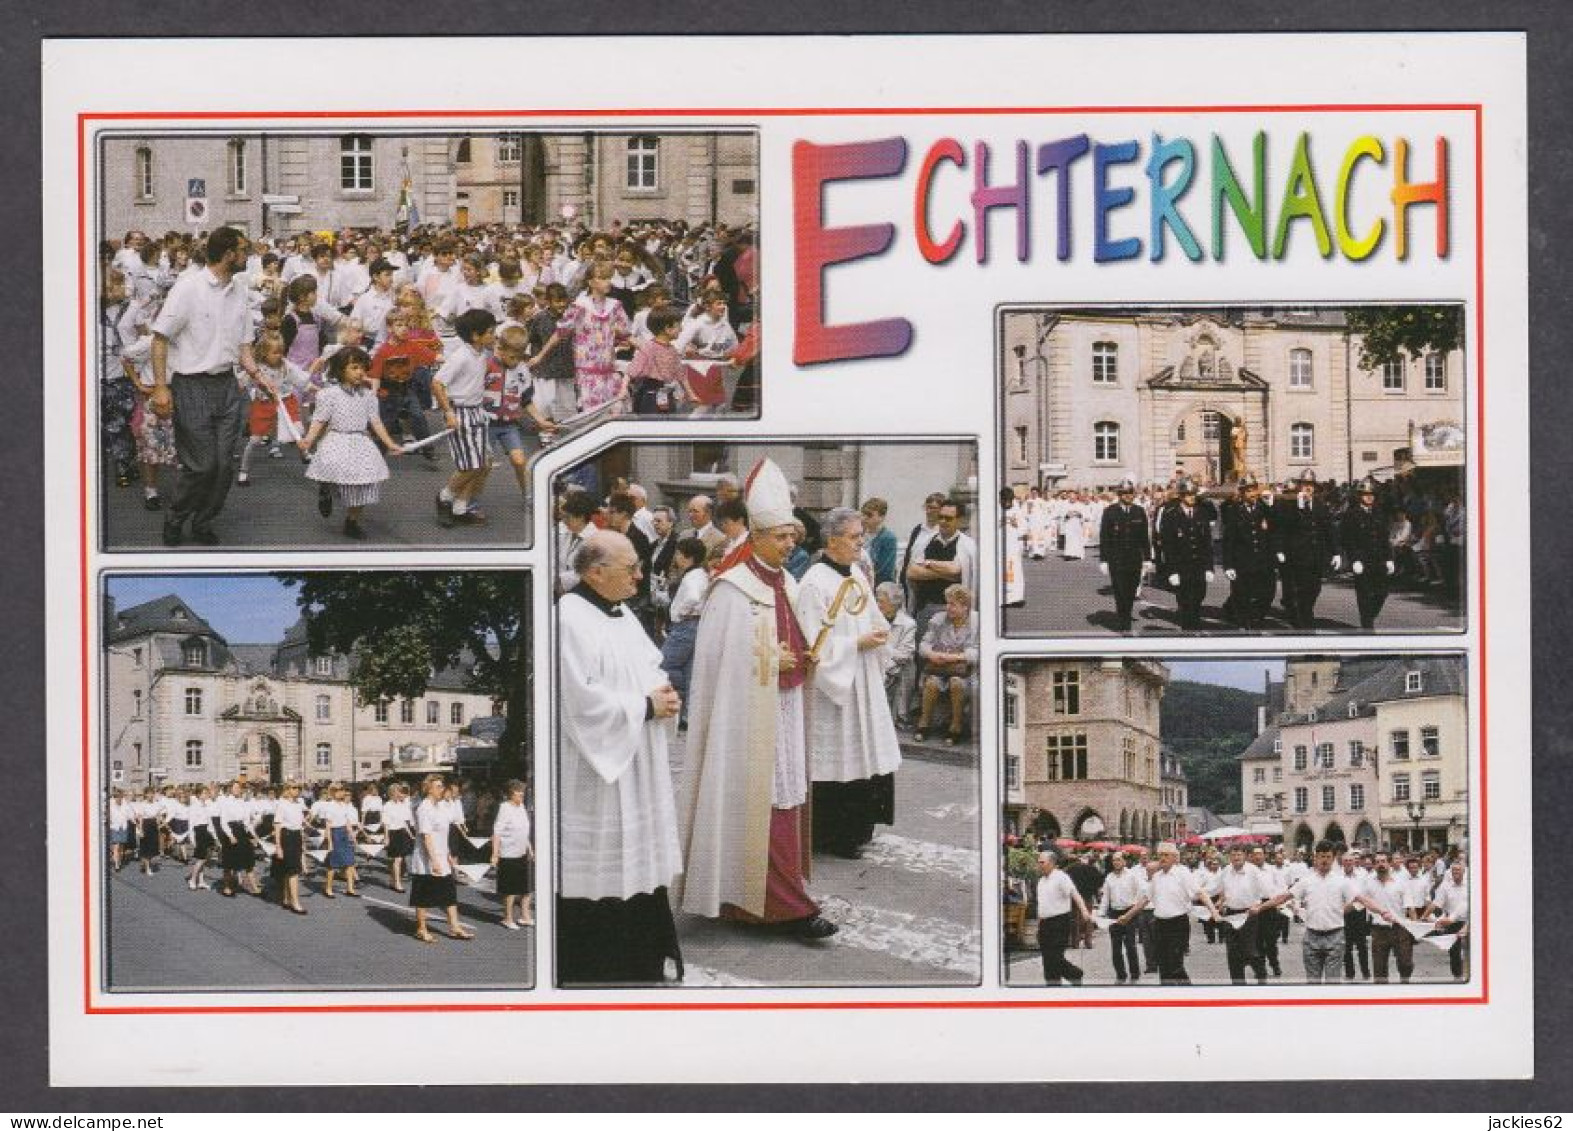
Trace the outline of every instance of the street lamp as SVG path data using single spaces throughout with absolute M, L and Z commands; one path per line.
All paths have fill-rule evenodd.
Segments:
M 1410 845 L 1411 849 L 1419 847 L 1420 835 L 1420 825 L 1424 818 L 1426 811 L 1426 806 L 1424 802 L 1408 801 L 1406 807 L 1409 818 L 1414 826 Z

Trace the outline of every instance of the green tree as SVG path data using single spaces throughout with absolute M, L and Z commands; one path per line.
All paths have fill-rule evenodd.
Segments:
M 499 774 L 521 777 L 528 761 L 524 753 L 531 748 L 531 672 L 529 576 L 521 572 L 496 570 L 448 571 L 404 571 L 344 571 L 277 574 L 282 583 L 295 588 L 312 653 L 338 652 L 352 656 L 351 681 L 361 706 L 395 698 L 417 698 L 425 693 L 434 670 L 467 667 L 472 689 L 502 702 L 507 725 L 499 742 Z
M 1351 308 L 1345 312 L 1349 329 L 1362 336 L 1361 365 L 1368 370 L 1406 356 L 1412 360 L 1430 352 L 1447 353 L 1460 347 L 1463 341 L 1463 308 L 1459 305 L 1423 305 L 1419 306 L 1365 306 Z

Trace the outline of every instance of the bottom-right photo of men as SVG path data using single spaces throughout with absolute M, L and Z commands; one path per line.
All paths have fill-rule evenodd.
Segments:
M 1462 654 L 1344 654 L 1164 658 L 1076 657 L 1005 659 L 1002 668 L 1004 978 L 1011 987 L 1465 983 L 1469 981 L 1474 880 L 1468 789 L 1473 776 L 1466 663 Z

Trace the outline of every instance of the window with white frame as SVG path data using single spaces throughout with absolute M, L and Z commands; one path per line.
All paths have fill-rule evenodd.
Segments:
M 1272 781 L 1279 784 L 1282 780 L 1282 775 L 1283 771 L 1281 766 L 1274 766 L 1272 769 Z
M 1104 463 L 1117 463 L 1120 458 L 1120 427 L 1118 423 L 1104 421 L 1094 424 L 1094 461 Z
M 317 721 L 322 722 L 331 721 L 331 697 L 326 694 L 320 694 L 315 697 L 315 717 Z
M 1365 758 L 1364 746 L 1362 740 L 1350 740 L 1348 744 L 1348 752 L 1349 764 L 1351 768 L 1362 768 Z
M 1080 693 L 1079 680 L 1079 671 L 1072 670 L 1053 671 L 1052 678 L 1052 705 L 1054 714 L 1065 715 L 1076 715 L 1080 713 L 1079 698 Z
M 1309 349 L 1298 348 L 1290 351 L 1289 358 L 1289 388 L 1294 389 L 1308 390 L 1313 387 L 1312 368 L 1312 354 Z
M 1220 440 L 1222 427 L 1222 416 L 1219 412 L 1212 410 L 1207 410 L 1202 413 L 1203 440 L 1209 443 L 1215 443 Z
M 1015 757 L 1007 757 L 1006 762 L 1006 785 L 1008 790 L 1015 790 L 1021 788 L 1020 759 Z
M 187 687 L 184 693 L 184 712 L 186 716 L 200 716 L 203 712 L 203 692 L 201 688 Z
M 1266 767 L 1255 767 L 1253 770 L 1253 783 L 1258 784 L 1264 784 L 1266 781 Z
M 659 140 L 652 136 L 636 136 L 628 140 L 626 148 L 626 173 L 625 186 L 629 191 L 646 192 L 655 191 L 658 187 L 658 166 Z
M 1321 790 L 1321 808 L 1323 812 L 1333 812 L 1336 808 L 1336 787 L 1332 785 L 1324 785 Z
M 1380 371 L 1383 392 L 1404 392 L 1406 387 L 1406 379 L 1404 362 L 1399 358 L 1382 364 Z
M 1297 813 L 1304 813 L 1308 811 L 1309 807 L 1309 792 L 1307 787 L 1296 787 L 1294 790 L 1294 811 Z
M 1423 673 L 1416 671 L 1411 671 L 1406 673 L 1405 680 L 1405 693 L 1417 693 L 1423 691 Z
M 1393 760 L 1408 760 L 1410 756 L 1410 748 L 1409 731 L 1405 729 L 1390 731 L 1390 752 Z
M 1102 341 L 1092 344 L 1092 379 L 1094 384 L 1103 385 L 1112 385 L 1118 383 L 1118 348 L 1115 342 Z
M 402 724 L 413 724 L 415 719 L 415 709 L 413 700 L 405 699 L 400 702 L 400 718 Z
M 1318 743 L 1316 750 L 1318 767 L 1324 769 L 1334 769 L 1334 744 L 1330 742 Z
M 1365 806 L 1365 786 L 1361 783 L 1350 783 L 1350 810 L 1357 812 L 1363 810 Z
M 515 189 L 504 189 L 502 192 L 502 204 L 505 209 L 513 209 L 519 207 L 519 191 Z
M 315 746 L 315 764 L 318 769 L 330 769 L 332 764 L 332 756 L 331 743 L 321 742 Z
M 232 196 L 245 196 L 248 191 L 247 144 L 244 139 L 232 139 L 227 146 L 228 193 Z
M 1426 801 L 1437 801 L 1441 799 L 1441 788 L 1440 773 L 1436 771 L 1426 771 L 1421 774 L 1422 799 Z
M 333 662 L 331 657 L 325 656 L 314 657 L 314 670 L 316 675 L 321 676 L 331 676 L 333 673 Z
M 1004 709 L 1004 725 L 1008 728 L 1015 727 L 1017 715 L 1017 696 L 1012 693 L 1005 696 Z
M 1422 726 L 1419 732 L 1421 757 L 1430 758 L 1436 758 L 1440 756 L 1440 743 L 1439 726 Z
M 373 710 L 374 722 L 381 724 L 385 724 L 388 722 L 389 714 L 387 701 L 379 701 L 373 705 Z
M 136 149 L 134 163 L 134 195 L 140 200 L 151 200 L 154 196 L 154 179 L 153 154 L 150 147 L 143 146 Z
M 1424 389 L 1428 392 L 1445 392 L 1447 388 L 1446 361 L 1445 355 L 1435 352 L 1426 355 L 1424 366 Z
M 518 133 L 506 133 L 499 136 L 497 140 L 496 158 L 499 163 L 516 163 L 521 160 L 522 150 L 522 135 Z
M 1293 758 L 1293 768 L 1297 771 L 1305 771 L 1307 768 L 1309 751 L 1307 746 L 1303 745 L 1296 745 L 1294 749 Z
M 1296 460 L 1314 460 L 1314 425 L 1304 422 L 1297 422 L 1292 425 L 1290 431 L 1291 446 L 1290 451 L 1290 458 Z
M 184 749 L 185 759 L 185 768 L 190 769 L 201 769 L 203 764 L 203 741 L 194 739 L 186 741 Z
M 205 641 L 199 640 L 187 641 L 183 648 L 183 657 L 186 667 L 205 667 L 207 662 L 207 647 Z
M 425 720 L 428 725 L 438 725 L 440 721 L 440 703 L 434 700 L 426 702 Z
M 340 186 L 342 191 L 369 192 L 374 190 L 373 141 L 369 135 L 346 135 L 340 139 Z
M 1392 800 L 1396 803 L 1408 802 L 1411 797 L 1411 783 L 1410 774 L 1393 774 L 1392 781 Z
M 462 726 L 464 722 L 464 717 L 465 711 L 463 702 L 453 702 L 450 706 L 450 724 L 454 726 Z
M 1015 433 L 1017 452 L 1016 461 L 1022 463 L 1028 462 L 1028 441 L 1029 435 L 1027 425 L 1015 426 Z

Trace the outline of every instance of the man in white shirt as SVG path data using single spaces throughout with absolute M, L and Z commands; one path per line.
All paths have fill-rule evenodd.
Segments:
M 1257 947 L 1273 976 L 1283 976 L 1279 953 L 1279 943 L 1281 936 L 1287 933 L 1288 917 L 1276 909 L 1281 901 L 1276 901 L 1259 911 L 1257 929 Z M 1289 886 L 1281 872 L 1268 861 L 1265 847 L 1258 845 L 1251 850 L 1249 860 L 1261 873 L 1269 895 L 1276 896 L 1287 891 Z
M 1149 877 L 1149 899 L 1154 915 L 1154 928 L 1161 984 L 1190 985 L 1190 978 L 1183 964 L 1188 945 L 1193 904 L 1201 901 L 1216 919 L 1217 912 L 1210 898 L 1191 872 L 1179 863 L 1179 849 L 1170 841 L 1157 845 L 1157 867 Z
M 1336 849 L 1331 842 L 1324 840 L 1315 844 L 1313 871 L 1273 898 L 1272 904 L 1277 906 L 1293 898 L 1299 907 L 1305 925 L 1302 952 L 1307 981 L 1314 985 L 1337 979 L 1343 951 L 1344 913 L 1360 893 L 1355 882 L 1334 868 Z
M 1370 926 L 1372 959 L 1376 983 L 1387 983 L 1389 979 L 1389 958 L 1395 955 L 1401 982 L 1409 982 L 1414 969 L 1413 954 L 1414 938 L 1402 924 L 1407 917 L 1405 905 L 1408 895 L 1408 882 L 1391 865 L 1388 855 L 1380 852 L 1375 855 L 1375 868 L 1361 886 L 1361 894 L 1357 902 L 1377 918 Z M 1346 980 L 1352 980 L 1351 971 L 1346 958 Z
M 1067 960 L 1063 954 L 1071 941 L 1072 930 L 1080 922 L 1091 918 L 1086 905 L 1069 877 L 1057 868 L 1057 859 L 1054 853 L 1046 851 L 1038 854 L 1040 874 L 1036 886 L 1036 903 L 1038 919 L 1037 936 L 1045 984 L 1052 987 L 1066 981 L 1075 986 L 1081 986 L 1084 975 L 1082 969 Z
M 1258 984 L 1266 984 L 1268 967 L 1258 947 L 1258 933 L 1262 911 L 1267 909 L 1274 894 L 1261 870 L 1247 861 L 1244 847 L 1236 845 L 1230 849 L 1228 866 L 1220 871 L 1216 894 L 1222 906 L 1222 915 L 1226 920 L 1239 915 L 1248 916 L 1244 922 L 1237 925 L 1221 924 L 1226 950 L 1226 959 L 1231 982 L 1237 985 L 1245 985 L 1245 970 L 1250 968 Z
M 1364 904 L 1357 902 L 1346 911 L 1344 919 L 1344 980 L 1351 982 L 1355 981 L 1357 959 L 1361 980 L 1369 980 L 1371 976 L 1370 963 L 1372 924 Z M 1341 858 L 1340 865 L 1346 878 L 1353 881 L 1359 891 L 1365 892 L 1371 875 L 1361 864 L 1362 856 L 1358 850 L 1351 849 Z
M 1128 867 L 1123 853 L 1117 853 L 1110 859 L 1111 870 L 1105 878 L 1100 897 L 1100 915 L 1112 920 L 1109 929 L 1111 954 L 1118 984 L 1140 981 L 1141 965 L 1138 957 L 1135 922 L 1148 901 L 1142 869 Z
M 1423 913 L 1438 912 L 1438 934 L 1457 934 L 1457 940 L 1448 953 L 1451 973 L 1456 981 L 1466 980 L 1465 968 L 1467 939 L 1470 932 L 1470 895 L 1463 855 L 1455 855 L 1446 876 L 1436 889 Z
M 152 326 L 151 364 L 154 386 L 146 405 L 157 417 L 173 417 L 176 452 L 181 473 L 162 529 L 165 546 L 180 546 L 186 522 L 190 520 L 192 541 L 207 547 L 220 543 L 212 524 L 222 510 L 234 478 L 231 458 L 242 430 L 243 402 L 235 371 L 236 364 L 254 381 L 259 379 L 250 344 L 250 311 L 246 288 L 234 277 L 245 263 L 248 247 L 245 237 L 234 228 L 218 228 L 207 240 L 207 267 L 176 282 Z
M 562 984 L 659 984 L 669 957 L 683 969 L 667 889 L 681 870 L 681 852 L 668 753 L 672 721 L 682 705 L 660 666 L 660 654 L 624 603 L 637 592 L 641 564 L 632 544 L 621 534 L 597 531 L 580 543 L 571 564 L 581 583 L 560 599 L 562 736 L 559 758 L 561 884 L 557 903 L 558 973 Z
M 370 265 L 370 286 L 363 290 L 355 301 L 350 315 L 361 323 L 369 349 L 381 343 L 386 335 L 386 319 L 394 304 L 393 282 L 395 269 L 391 262 L 380 258 Z

